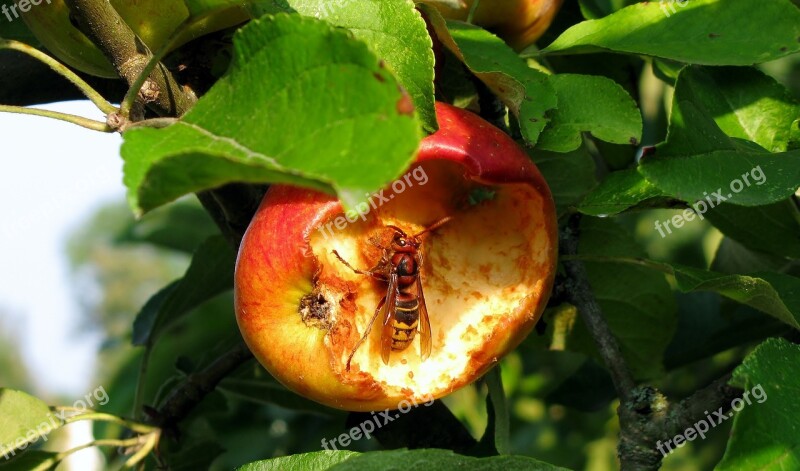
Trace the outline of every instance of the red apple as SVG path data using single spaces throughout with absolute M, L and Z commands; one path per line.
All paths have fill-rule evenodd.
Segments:
M 331 407 L 355 411 L 380 410 L 442 397 L 476 380 L 526 337 L 542 313 L 552 286 L 556 266 L 557 238 L 556 213 L 549 188 L 527 154 L 507 135 L 470 112 L 439 102 L 436 107 L 440 130 L 423 140 L 415 164 L 364 209 L 345 215 L 337 198 L 316 191 L 285 185 L 271 186 L 245 235 L 240 248 L 235 274 L 235 307 L 241 334 L 259 361 L 279 381 L 293 391 Z M 366 270 L 374 267 L 393 238 L 393 224 L 408 234 L 417 233 L 443 217 L 453 217 L 449 222 L 421 237 L 421 281 L 431 325 L 432 352 L 426 360 L 420 355 L 420 333 L 404 350 L 392 350 L 386 365 L 381 358 L 381 319 L 377 320 L 362 345 L 355 349 L 387 288 L 386 282 L 355 273 L 333 254 L 334 250 L 355 267 Z M 355 350 L 349 370 L 346 361 Z

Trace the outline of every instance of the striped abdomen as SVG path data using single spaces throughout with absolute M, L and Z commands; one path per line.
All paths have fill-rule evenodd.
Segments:
M 410 293 L 400 292 L 396 300 L 396 308 L 392 324 L 393 328 L 391 350 L 402 351 L 414 340 L 417 330 L 419 315 L 419 298 L 415 295 Z

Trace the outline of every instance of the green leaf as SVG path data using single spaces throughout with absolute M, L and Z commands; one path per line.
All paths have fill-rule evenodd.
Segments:
M 581 201 L 578 208 L 582 213 L 594 216 L 613 215 L 652 199 L 661 198 L 665 196 L 659 189 L 649 182 L 635 169 L 626 169 L 609 174 L 598 186 Z
M 640 2 L 600 19 L 585 21 L 570 27 L 541 53 L 579 53 L 609 51 L 648 55 L 688 63 L 712 65 L 751 65 L 776 59 L 800 51 L 800 10 L 787 0 L 773 0 L 759 4 L 759 8 L 753 8 L 752 0 L 691 0 L 680 6 L 674 2 Z
M 597 184 L 595 174 L 596 166 L 592 157 L 584 146 L 576 150 L 566 153 L 560 153 L 545 151 L 535 148 L 530 153 L 531 157 L 541 172 L 551 189 L 556 205 L 558 214 L 564 214 L 570 208 L 575 206 L 581 198 Z
M 800 258 L 800 212 L 793 200 L 785 200 L 769 205 L 752 207 L 748 207 L 723 204 L 705 213 L 705 217 L 723 233 L 749 248 L 763 252 L 796 259 Z
M 757 273 L 752 276 L 740 275 L 725 275 L 695 268 L 678 265 L 671 265 L 679 289 L 684 292 L 701 291 L 712 291 L 720 294 L 739 303 L 750 306 L 774 317 L 796 329 L 800 329 L 800 279 L 789 275 L 767 272 Z
M 637 378 L 643 379 L 656 377 L 663 373 L 662 358 L 676 328 L 676 314 L 677 308 L 672 291 L 664 276 L 645 267 L 622 263 L 612 262 L 586 261 L 586 266 L 589 282 L 612 332 L 619 341 L 622 353 Z M 584 218 L 581 225 L 581 238 L 578 252 L 582 256 L 618 257 L 645 256 L 644 252 L 624 229 L 610 219 Z M 568 347 L 596 355 L 595 345 L 584 324 L 577 323 L 572 339 L 568 341 Z
M 335 465 L 346 461 L 354 457 L 359 455 L 359 453 L 342 450 L 337 451 L 322 451 L 275 458 L 247 464 L 237 469 L 237 471 L 324 471 L 332 469 Z
M 783 339 L 769 339 L 754 350 L 734 372 L 731 384 L 746 390 L 743 398 L 732 402 L 734 420 L 731 435 L 724 457 L 715 469 L 720 471 L 747 470 L 777 471 L 800 468 L 800 426 L 797 422 L 800 412 L 800 402 L 796 401 L 800 393 L 800 347 Z
M 183 278 L 172 283 L 152 297 L 141 310 L 134 322 L 132 341 L 134 345 L 152 344 L 170 326 L 200 304 L 233 287 L 233 276 L 236 254 L 222 236 L 211 236 L 197 250 Z
M 263 461 L 242 466 L 238 471 L 270 471 L 274 470 L 289 471 L 382 471 L 423 469 L 427 471 L 449 471 L 455 469 L 466 469 L 484 471 L 557 471 L 565 469 L 524 456 L 496 456 L 481 458 L 458 455 L 449 450 L 431 449 L 397 450 L 365 453 L 361 454 L 343 451 L 333 452 L 317 452 Z
M 0 387 L 0 456 L 12 456 L 15 450 L 22 450 L 61 426 L 61 422 L 50 410 L 47 404 L 37 398 L 20 391 Z
M 509 109 L 518 119 L 523 138 L 530 145 L 535 144 L 548 121 L 547 112 L 557 106 L 556 92 L 545 74 L 531 68 L 510 48 L 499 38 L 480 28 L 463 22 L 444 20 L 439 12 L 425 5 L 420 5 L 434 29 L 440 41 L 472 71 Z
M 800 150 L 771 153 L 754 143 L 726 135 L 714 119 L 725 111 L 715 104 L 720 97 L 715 82 L 707 80 L 706 68 L 698 67 L 687 67 L 682 70 L 676 86 L 667 141 L 659 145 L 654 155 L 643 157 L 638 169 L 648 180 L 667 194 L 688 202 L 704 200 L 712 207 L 723 202 L 745 206 L 765 205 L 785 199 L 794 193 L 800 183 Z M 766 125 L 759 124 L 761 117 L 758 113 L 742 112 L 719 121 L 733 132 L 753 135 L 763 141 L 780 142 L 780 133 Z M 776 122 L 766 118 L 765 122 Z
M 0 460 L 0 468 L 4 471 L 49 471 L 60 461 L 57 453 L 35 450 L 26 453 L 9 461 Z
M 234 59 L 228 75 L 217 83 L 178 123 L 163 129 L 134 129 L 126 132 L 122 152 L 125 161 L 124 178 L 131 207 L 138 213 L 149 210 L 187 193 L 212 188 L 235 181 L 291 183 L 325 191 L 335 191 L 347 207 L 352 207 L 401 173 L 413 159 L 421 137 L 417 117 L 405 114 L 401 104 L 405 99 L 395 79 L 364 43 L 353 39 L 349 33 L 320 21 L 293 15 L 280 14 L 254 21 L 236 33 Z
M 608 78 L 599 76 L 568 74 L 559 74 L 548 77 L 557 94 L 558 107 L 552 114 L 552 119 L 540 136 L 536 147 L 540 149 L 561 152 L 568 152 L 579 148 L 582 141 L 581 132 L 589 132 L 596 138 L 610 143 L 638 145 L 642 134 L 642 118 L 636 103 L 620 85 Z
M 433 133 L 438 127 L 435 114 L 434 101 L 434 58 L 431 39 L 424 21 L 411 0 L 361 0 L 357 2 L 322 0 L 277 0 L 285 9 L 321 19 L 333 25 L 350 30 L 356 38 L 366 42 L 379 57 L 385 61 L 412 98 L 425 129 Z

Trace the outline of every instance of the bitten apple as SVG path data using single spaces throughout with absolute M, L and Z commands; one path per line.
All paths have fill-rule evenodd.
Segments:
M 473 17 L 473 23 L 494 32 L 516 50 L 521 50 L 536 41 L 550 25 L 564 0 L 482 0 L 478 5 Z M 442 2 L 431 3 L 447 18 L 463 21 L 467 19 L 475 0 L 463 0 L 460 8 L 453 8 Z
M 548 186 L 526 153 L 509 137 L 473 113 L 440 103 L 436 106 L 440 129 L 423 140 L 416 161 L 406 174 L 361 207 L 361 214 L 345 213 L 337 199 L 319 192 L 286 185 L 271 186 L 244 237 L 237 261 L 235 280 L 235 309 L 243 339 L 264 367 L 285 386 L 308 398 L 339 409 L 362 411 L 396 408 L 404 401 L 419 403 L 442 397 L 476 380 L 526 337 L 543 311 L 552 286 L 556 263 L 557 229 L 555 208 Z M 377 265 L 396 232 L 386 225 L 394 225 L 411 235 L 446 217 L 452 217 L 446 224 L 420 237 L 422 288 L 431 323 L 432 350 L 428 359 L 421 359 L 419 334 L 405 350 L 392 350 L 387 365 L 381 358 L 381 329 L 384 319 L 377 319 L 362 345 L 355 350 L 388 286 L 384 281 L 355 273 L 333 254 L 334 250 L 356 268 L 367 270 Z M 347 369 L 347 359 L 354 350 L 351 366 Z

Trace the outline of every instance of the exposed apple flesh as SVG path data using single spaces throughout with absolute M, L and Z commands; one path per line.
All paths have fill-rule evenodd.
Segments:
M 235 292 L 237 317 L 245 341 L 264 366 L 287 387 L 307 397 L 336 408 L 361 411 L 395 408 L 403 401 L 420 403 L 445 395 L 476 380 L 525 338 L 541 315 L 552 286 L 556 260 L 556 222 L 553 201 L 544 180 L 523 150 L 510 138 L 474 114 L 443 104 L 436 104 L 441 129 L 424 140 L 401 193 L 389 188 L 382 195 L 390 201 L 375 206 L 364 216 L 337 228 L 335 222 L 343 213 L 338 200 L 318 192 L 285 185 L 271 187 L 244 238 L 237 263 Z M 431 356 L 421 362 L 418 338 L 403 351 L 392 351 L 388 365 L 382 362 L 380 352 L 381 319 L 377 320 L 369 335 L 353 357 L 349 371 L 346 360 L 363 334 L 388 286 L 384 282 L 354 273 L 332 254 L 333 249 L 356 268 L 370 269 L 377 263 L 394 233 L 384 226 L 392 223 L 412 235 L 447 215 L 454 219 L 438 229 L 422 236 L 422 285 L 431 323 L 433 344 Z

